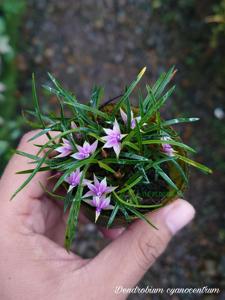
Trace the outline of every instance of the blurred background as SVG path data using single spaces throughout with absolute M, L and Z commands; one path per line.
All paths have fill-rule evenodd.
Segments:
M 54 76 L 63 81 L 64 86 L 72 90 L 82 102 L 88 101 L 93 84 L 103 85 L 105 89 L 105 99 L 117 96 L 121 91 L 137 74 L 140 69 L 146 65 L 148 69 L 145 80 L 151 83 L 165 70 L 174 64 L 178 70 L 175 80 L 177 87 L 175 96 L 168 103 L 163 112 L 164 117 L 198 116 L 202 119 L 196 124 L 185 126 L 180 130 L 184 141 L 197 149 L 198 153 L 194 158 L 212 168 L 214 172 L 210 177 L 191 169 L 191 185 L 185 196 L 196 208 L 197 212 L 195 221 L 178 235 L 155 265 L 140 282 L 139 286 L 168 287 L 218 287 L 222 290 L 220 296 L 210 295 L 192 295 L 172 296 L 170 299 L 225 299 L 225 227 L 225 196 L 225 92 L 225 0 L 207 0 L 203 1 L 185 0 L 176 1 L 168 0 L 84 0 L 80 1 L 42 0 L 0 0 L 0 171 L 1 174 L 23 132 L 29 130 L 29 126 L 25 123 L 21 113 L 23 109 L 32 107 L 31 86 L 31 74 L 35 71 L 42 110 L 55 109 L 56 98 L 52 97 L 47 100 L 41 89 L 41 85 L 48 83 L 47 71 L 51 72 Z M 80 225 L 76 243 L 76 251 L 85 257 L 93 257 L 106 243 L 93 225 Z M 128 299 L 168 299 L 168 295 L 157 296 L 133 295 Z

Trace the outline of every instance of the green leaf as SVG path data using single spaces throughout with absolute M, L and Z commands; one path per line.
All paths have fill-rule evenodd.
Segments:
M 189 118 L 177 118 L 165 121 L 164 120 L 161 124 L 161 126 L 169 126 L 177 124 L 184 123 L 195 122 L 199 120 L 199 118 L 191 117 Z
M 15 153 L 19 155 L 35 161 L 39 161 L 42 159 L 38 156 L 34 155 L 18 150 L 15 150 Z
M 40 181 L 39 183 L 44 192 L 51 197 L 58 200 L 63 201 L 65 200 L 65 197 L 51 192 L 48 190 L 46 188 Z
M 110 120 L 110 117 L 105 113 L 95 108 L 88 106 L 84 104 L 79 103 L 74 101 L 73 103 L 65 101 L 64 102 L 64 103 L 72 106 L 75 108 L 79 108 L 82 111 L 86 111 L 90 113 L 90 112 L 94 114 L 95 115 L 97 115 L 107 120 Z
M 172 158 L 171 163 L 174 164 L 177 170 L 180 174 L 182 178 L 183 178 L 186 183 L 188 183 L 188 179 L 183 169 L 175 159 L 173 159 Z
M 174 76 L 174 72 L 175 70 L 174 66 L 172 67 L 171 67 L 167 73 L 163 73 L 160 77 L 156 82 L 152 88 L 152 90 L 154 94 L 156 99 L 161 95 L 166 87 L 170 82 L 173 76 Z
M 42 116 L 40 110 L 37 94 L 36 90 L 35 79 L 34 72 L 32 75 L 32 94 L 34 102 L 35 108 L 36 113 L 41 124 L 43 128 L 44 130 L 45 128 L 45 124 L 42 118 Z M 51 138 L 48 132 L 46 134 L 49 139 Z
M 107 228 L 109 228 L 112 224 L 113 223 L 117 213 L 118 213 L 118 211 L 120 207 L 118 204 L 116 204 L 113 209 L 107 224 Z
M 82 173 L 82 175 L 80 179 L 80 183 L 77 190 L 75 197 L 73 199 L 72 204 L 70 209 L 68 218 L 67 222 L 65 239 L 64 243 L 67 250 L 68 251 L 70 250 L 72 243 L 74 239 L 76 228 L 78 223 L 78 219 L 82 197 L 83 189 L 83 185 L 81 184 L 84 178 L 86 173 L 89 166 L 90 165 L 86 165 Z
M 52 128 L 46 128 L 40 131 L 31 138 L 27 141 L 29 142 L 32 141 L 41 136 L 44 135 L 49 132 L 52 131 Z
M 146 67 L 144 67 L 140 72 L 137 77 L 137 79 L 133 82 L 131 84 L 126 91 L 119 101 L 117 103 L 114 108 L 113 113 L 115 115 L 121 106 L 124 102 L 130 95 L 135 88 L 136 86 L 139 82 L 144 74 L 146 70 Z
M 129 189 L 128 192 L 131 198 L 131 201 L 134 201 L 131 203 L 137 204 L 138 206 L 139 202 L 138 197 L 137 197 L 132 189 Z
M 33 169 L 29 169 L 21 171 L 16 172 L 16 174 L 27 174 L 34 173 L 32 172 L 36 169 L 35 168 Z M 43 168 L 39 168 L 38 172 L 47 171 L 49 170 L 49 167 L 41 167 Z
M 178 154 L 176 154 L 176 157 L 181 160 L 185 162 L 190 165 L 191 165 L 203 171 L 203 172 L 211 174 L 212 172 L 213 171 L 209 168 L 201 164 L 186 157 L 182 156 Z
M 108 171 L 114 174 L 115 173 L 117 172 L 114 170 L 109 166 L 101 161 L 98 161 L 99 167 L 106 170 L 107 171 Z
M 127 126 L 128 132 L 130 131 L 131 127 L 131 110 L 130 101 L 129 97 L 127 97 L 126 102 L 126 106 L 127 122 Z
M 144 215 L 137 210 L 133 208 L 129 207 L 127 207 L 127 210 L 131 211 L 136 217 L 148 223 L 148 224 L 156 229 L 158 229 L 149 219 L 144 216 L 146 215 Z
M 140 151 L 137 145 L 133 143 L 128 141 L 124 141 L 123 146 L 127 146 L 139 152 Z
M 158 175 L 159 174 L 167 183 L 167 184 L 177 191 L 179 191 L 179 189 L 169 176 L 158 166 L 154 166 L 155 169 Z
M 127 191 L 133 187 L 134 186 L 138 184 L 143 178 L 141 175 L 140 177 L 136 178 L 133 182 L 128 185 L 124 184 L 126 185 L 124 185 L 125 187 L 121 189 L 118 193 L 119 194 L 123 193 Z
M 69 206 L 72 202 L 73 196 L 74 198 L 73 194 L 73 190 L 72 189 L 69 193 L 68 192 L 64 198 L 64 213 L 66 212 Z
M 176 146 L 182 148 L 191 152 L 195 153 L 196 151 L 192 148 L 183 143 L 175 141 L 171 139 L 172 140 L 146 140 L 142 141 L 142 144 L 146 145 L 155 144 L 168 144 Z
M 136 119 L 136 126 L 137 130 L 136 131 L 137 133 L 136 138 L 137 136 L 138 146 L 139 148 L 142 153 L 143 146 L 142 148 L 142 138 L 143 140 L 141 130 L 138 122 L 137 121 Z
M 50 150 L 45 153 L 45 154 L 38 163 L 36 167 L 31 174 L 23 183 L 15 192 L 11 197 L 11 200 L 27 185 L 33 178 L 37 173 L 46 159 L 51 150 Z
M 125 201 L 120 197 L 119 196 L 114 190 L 113 193 L 113 194 L 118 201 L 126 207 L 140 208 L 147 208 L 145 209 L 152 208 L 156 208 L 161 206 L 161 204 L 146 205 L 136 204 L 135 204 Z
M 95 86 L 93 89 L 91 96 L 90 105 L 92 107 L 98 109 L 101 101 L 103 97 L 104 93 L 104 89 L 101 87 Z
M 156 99 L 152 94 L 153 99 L 152 104 L 148 110 L 145 115 L 141 120 L 139 123 L 139 126 L 143 125 L 144 123 L 148 123 L 148 122 L 151 117 L 155 113 L 164 105 L 167 100 L 171 95 L 174 91 L 175 90 L 175 86 L 174 86 L 168 90 L 157 102 Z
M 155 111 L 156 113 L 166 101 L 173 92 L 175 88 L 175 86 L 173 86 L 160 100 L 156 102 L 155 100 L 151 102 L 155 103 L 148 109 L 148 110 L 142 118 L 139 123 L 139 124 L 140 129 L 142 125 L 149 122 L 150 119 L 152 115 L 154 115 Z M 137 127 L 135 127 L 135 129 L 130 132 L 125 138 L 122 144 L 126 143 L 131 140 L 132 137 L 136 135 L 137 131 Z M 157 124 L 157 126 L 156 129 L 158 126 Z

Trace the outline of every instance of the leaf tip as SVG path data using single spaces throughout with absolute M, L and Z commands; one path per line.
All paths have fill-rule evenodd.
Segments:
M 142 69 L 138 75 L 138 78 L 141 78 L 144 74 L 146 71 L 147 67 L 146 66 L 143 68 Z

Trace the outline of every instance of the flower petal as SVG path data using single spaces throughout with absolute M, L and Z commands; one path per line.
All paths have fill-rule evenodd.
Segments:
M 82 198 L 85 198 L 96 195 L 91 191 L 89 191 L 83 195 Z
M 104 144 L 103 148 L 110 148 L 114 147 L 115 143 L 115 139 L 111 139 L 107 140 L 108 141 Z M 117 141 L 116 143 L 118 143 Z
M 119 143 L 115 145 L 114 144 L 113 148 L 116 154 L 116 155 L 118 159 L 121 149 L 121 143 Z
M 96 223 L 100 215 L 101 211 L 97 211 L 96 209 L 95 219 L 95 223 Z
M 63 144 L 71 146 L 70 141 L 64 138 L 62 138 Z
M 59 148 L 63 148 L 64 147 L 60 147 L 55 150 L 58 152 L 62 152 L 58 155 L 54 157 L 56 158 L 60 158 L 65 157 L 71 154 L 72 151 L 70 151 L 64 148 L 63 150 Z
M 99 181 L 95 175 L 94 173 L 94 184 L 95 186 L 99 185 L 100 182 Z
M 100 203 L 98 204 L 100 204 L 99 208 L 101 209 L 105 209 L 109 206 L 111 198 L 110 196 L 106 198 L 102 198 L 100 199 Z
M 113 133 L 113 130 L 111 129 L 103 128 L 103 129 L 107 135 L 109 135 Z
M 96 193 L 96 186 L 92 184 L 87 182 L 87 185 L 90 191 L 92 191 L 95 196 Z
M 116 119 L 115 119 L 113 127 L 113 130 L 114 134 L 120 134 L 121 132 L 120 133 L 120 128 L 118 123 Z
M 76 147 L 79 152 L 83 151 L 83 147 L 80 146 L 76 144 Z
M 98 140 L 96 140 L 90 147 L 90 151 L 92 154 L 96 151 L 98 144 Z
M 106 189 L 105 193 L 110 193 L 116 189 L 118 187 L 114 187 L 110 186 L 111 187 L 106 187 Z
M 67 191 L 68 194 L 75 186 L 70 185 Z

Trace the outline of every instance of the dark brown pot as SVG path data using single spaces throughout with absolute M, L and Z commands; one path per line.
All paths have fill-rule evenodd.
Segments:
M 168 162 L 169 175 L 180 191 L 184 192 L 186 188 L 186 183 L 180 175 L 178 171 L 173 164 Z M 81 209 L 83 213 L 91 222 L 95 222 L 95 208 L 83 202 L 82 201 Z M 163 206 L 170 202 L 174 201 L 177 197 L 177 193 L 170 186 L 170 188 L 167 194 L 159 200 L 157 198 L 157 203 L 161 203 Z M 104 209 L 98 219 L 97 224 L 101 226 L 106 227 L 111 213 L 112 212 Z M 122 214 L 117 214 L 111 228 L 114 228 L 128 225 L 127 222 Z M 186 164 L 182 161 L 179 163 L 187 177 L 188 175 L 188 169 Z M 109 104 L 101 109 L 107 112 L 111 112 L 114 106 L 113 104 Z M 175 150 L 177 150 L 179 154 L 183 156 L 187 156 L 187 152 L 183 149 L 179 148 Z M 151 209 L 147 208 L 140 211 L 143 213 L 147 213 L 156 209 Z M 132 108 L 134 114 L 138 114 L 138 108 Z M 137 217 L 133 216 L 131 221 L 137 219 Z M 181 142 L 181 139 L 177 137 L 177 141 Z M 151 202 L 147 204 L 153 204 L 151 199 Z M 151 119 L 149 122 L 153 121 Z

